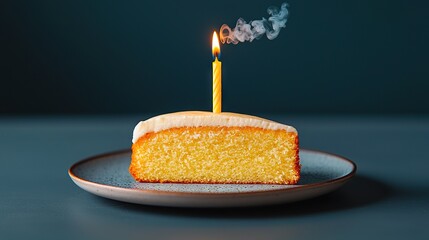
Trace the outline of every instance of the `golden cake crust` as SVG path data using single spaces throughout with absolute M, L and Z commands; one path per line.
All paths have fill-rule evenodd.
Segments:
M 297 133 L 296 129 L 291 126 L 282 124 L 266 119 L 250 115 L 226 112 L 216 113 L 201 111 L 185 111 L 181 112 L 178 112 L 159 115 L 138 123 L 133 132 L 133 143 L 135 143 L 139 138 L 147 133 L 156 132 L 173 128 L 188 127 L 252 127 L 273 130 L 284 130 L 288 132 L 293 132 Z

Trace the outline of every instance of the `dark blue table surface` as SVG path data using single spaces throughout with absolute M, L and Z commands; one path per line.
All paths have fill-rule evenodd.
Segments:
M 184 209 L 143 206 L 108 200 L 90 194 L 77 187 L 70 179 L 67 173 L 69 166 L 81 159 L 97 154 L 130 147 L 133 128 L 138 121 L 150 115 L 119 117 L 115 116 L 99 117 L 78 116 L 72 117 L 0 117 L 0 239 L 161 239 L 360 239 L 429 239 L 429 117 L 319 116 L 288 116 L 284 115 L 262 116 L 295 126 L 299 130 L 301 147 L 339 154 L 351 159 L 358 164 L 358 172 L 354 179 L 336 192 L 317 198 L 296 203 L 255 208 L 231 209 Z

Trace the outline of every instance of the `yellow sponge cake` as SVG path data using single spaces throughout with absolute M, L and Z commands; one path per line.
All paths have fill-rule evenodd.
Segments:
M 179 112 L 170 114 L 160 115 L 141 122 L 135 128 L 133 134 L 132 157 L 129 171 L 136 180 L 142 182 L 200 183 L 246 183 L 281 184 L 294 184 L 298 182 L 300 175 L 298 136 L 295 128 L 258 117 L 233 113 L 191 112 Z

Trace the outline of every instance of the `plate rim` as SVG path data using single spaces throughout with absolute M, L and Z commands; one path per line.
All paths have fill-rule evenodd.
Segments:
M 75 184 L 80 183 L 107 190 L 111 190 L 124 191 L 132 193 L 139 192 L 143 194 L 174 196 L 202 196 L 200 197 L 208 196 L 212 197 L 217 196 L 245 195 L 249 196 L 251 195 L 285 193 L 283 192 L 302 191 L 327 186 L 333 184 L 338 184 L 346 182 L 356 174 L 357 166 L 353 161 L 341 155 L 331 153 L 318 150 L 300 148 L 299 151 L 302 151 L 326 155 L 337 158 L 342 161 L 349 163 L 352 167 L 351 171 L 345 175 L 341 177 L 330 179 L 325 181 L 302 185 L 296 187 L 267 190 L 256 190 L 244 192 L 192 192 L 168 191 L 149 189 L 134 189 L 115 186 L 101 183 L 97 183 L 78 177 L 73 171 L 76 167 L 87 162 L 101 158 L 123 154 L 127 153 L 131 153 L 131 149 L 125 149 L 108 152 L 87 157 L 71 165 L 68 170 L 68 174 Z M 268 184 L 271 185 L 283 185 L 281 184 Z M 168 184 L 174 184 L 173 182 Z

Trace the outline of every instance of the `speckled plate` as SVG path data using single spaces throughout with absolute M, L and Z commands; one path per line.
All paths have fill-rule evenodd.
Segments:
M 130 175 L 128 171 L 131 154 L 129 150 L 104 154 L 85 159 L 71 166 L 68 172 L 72 180 L 81 188 L 96 195 L 107 198 L 126 202 L 149 205 L 179 207 L 233 207 L 254 206 L 292 202 L 312 198 L 333 191 L 341 186 L 355 175 L 356 166 L 352 161 L 339 156 L 323 152 L 300 149 L 300 159 L 302 167 L 301 179 L 297 185 L 234 184 L 198 184 L 142 183 L 136 182 Z

